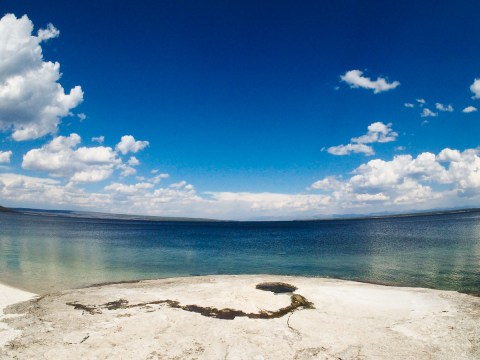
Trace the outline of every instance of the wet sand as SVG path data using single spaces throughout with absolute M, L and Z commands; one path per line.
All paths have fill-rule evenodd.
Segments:
M 335 359 L 480 359 L 480 298 L 455 292 L 416 288 L 392 287 L 331 279 L 262 275 L 245 276 L 209 276 L 167 279 L 104 285 L 52 294 L 7 307 L 6 312 L 17 315 L 2 320 L 22 335 L 0 348 L 0 358 L 11 359 L 45 358 L 50 359 Z

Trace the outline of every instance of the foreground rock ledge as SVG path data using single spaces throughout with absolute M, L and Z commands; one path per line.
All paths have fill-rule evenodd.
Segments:
M 0 358 L 5 359 L 367 359 L 480 359 L 480 298 L 454 292 L 409 288 L 400 288 L 328 279 L 261 275 L 251 276 L 217 276 L 168 279 L 106 285 L 48 295 L 32 301 L 11 306 L 5 311 L 25 315 L 8 319 L 9 325 L 24 333 L 0 350 Z M 297 288 L 293 293 L 279 294 L 256 289 L 257 284 L 277 281 Z M 220 315 L 227 310 L 228 316 L 224 318 Z M 289 309 L 279 314 L 281 309 Z

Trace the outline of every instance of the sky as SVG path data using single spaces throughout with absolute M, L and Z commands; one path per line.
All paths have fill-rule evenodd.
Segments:
M 0 2 L 0 204 L 6 206 L 225 219 L 296 219 L 330 217 L 334 215 L 384 213 L 480 206 L 480 44 L 477 40 L 479 1 L 279 1 L 112 1 L 48 1 L 4 0 Z

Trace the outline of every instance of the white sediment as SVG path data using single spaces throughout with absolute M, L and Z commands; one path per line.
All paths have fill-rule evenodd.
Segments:
M 156 280 L 99 286 L 85 289 L 70 290 L 33 300 L 30 305 L 18 304 L 14 310 L 25 315 L 10 319 L 11 325 L 24 333 L 0 350 L 0 358 L 7 359 L 266 359 L 480 359 L 480 298 L 455 292 L 413 288 L 400 288 L 329 279 L 262 275 L 247 276 L 211 276 Z M 298 287 L 294 294 L 303 295 L 315 308 L 299 308 L 279 318 L 260 319 L 240 317 L 230 320 L 208 317 L 192 311 L 190 305 L 203 308 L 232 309 L 251 314 L 272 313 L 291 304 L 291 294 L 276 294 L 256 289 L 256 285 L 263 282 L 284 282 Z M 125 301 L 109 308 L 106 303 L 120 300 Z
M 6 285 L 0 284 L 0 347 L 2 347 L 13 339 L 21 334 L 21 331 L 14 329 L 6 324 L 4 320 L 5 320 L 15 315 L 5 315 L 4 310 L 7 306 L 20 302 L 29 300 L 33 298 L 35 294 L 14 288 Z

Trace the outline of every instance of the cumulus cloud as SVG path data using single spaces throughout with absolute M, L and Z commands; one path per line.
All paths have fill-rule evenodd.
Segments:
M 471 92 L 474 94 L 473 99 L 479 99 L 480 97 L 480 79 L 475 79 L 471 86 L 470 87 Z
M 437 117 L 439 112 L 435 112 L 428 108 L 424 107 L 426 104 L 426 100 L 422 98 L 419 98 L 415 100 L 417 101 L 419 107 L 423 109 L 421 113 L 420 112 L 421 117 Z M 435 109 L 440 112 L 453 112 L 454 110 L 453 106 L 450 104 L 446 105 L 441 103 L 436 102 L 438 103 L 435 103 Z M 410 103 L 405 103 L 404 106 L 410 108 L 414 108 L 416 104 Z
M 168 186 L 171 188 L 177 189 L 182 188 L 187 186 L 191 187 L 193 185 L 190 185 L 184 180 L 181 181 L 176 183 L 172 183 L 172 184 Z
M 113 173 L 115 166 L 121 165 L 121 160 L 117 158 L 117 154 L 112 148 L 103 146 L 91 147 L 78 147 L 81 141 L 80 135 L 73 133 L 67 137 L 63 136 L 58 136 L 51 141 L 40 148 L 30 150 L 24 155 L 22 165 L 24 169 L 48 172 L 50 176 L 66 178 L 73 182 L 97 182 L 107 179 Z
M 324 190 L 322 191 L 336 190 L 343 186 L 343 184 L 344 184 L 342 180 L 334 176 L 329 176 L 325 178 L 317 181 L 312 184 L 308 189 L 309 190 Z
M 436 155 L 429 152 L 424 152 L 415 157 L 408 155 L 398 155 L 389 161 L 375 159 L 361 165 L 354 170 L 351 177 L 347 179 L 328 177 L 314 182 L 309 189 L 325 192 L 333 198 L 344 207 L 352 207 L 359 203 L 376 201 L 381 202 L 386 207 L 394 207 L 400 205 L 410 205 L 425 203 L 427 208 L 437 201 L 443 200 L 445 204 L 458 203 L 467 197 L 474 199 L 480 197 L 480 149 L 467 149 L 463 151 L 446 148 Z
M 41 41 L 45 41 L 54 38 L 58 37 L 60 35 L 60 31 L 53 26 L 53 24 L 49 23 L 46 29 L 39 29 L 37 34 L 37 38 Z
M 421 117 L 437 117 L 438 115 L 438 113 L 434 112 L 427 108 L 424 108 L 421 114 Z
M 420 154 L 416 159 L 409 155 L 401 155 L 395 156 L 393 160 L 389 161 L 378 159 L 372 160 L 367 163 L 360 166 L 354 171 L 354 175 L 349 182 L 357 188 L 370 189 L 376 189 L 388 190 L 386 187 L 396 186 L 402 183 L 406 177 L 413 179 L 430 180 L 433 174 L 440 175 L 444 169 L 436 160 L 435 155 L 429 152 Z
M 92 137 L 91 140 L 92 142 L 96 142 L 100 144 L 103 144 L 105 139 L 105 137 L 104 136 L 101 136 L 97 137 Z
M 107 191 L 119 194 L 127 195 L 136 194 L 142 191 L 142 190 L 146 190 L 150 189 L 154 187 L 155 186 L 151 183 L 141 182 L 143 183 L 131 184 L 130 185 L 119 183 L 113 183 L 103 188 Z
M 361 88 L 373 90 L 375 94 L 394 89 L 401 84 L 397 81 L 393 81 L 392 83 L 388 83 L 388 82 L 385 78 L 379 77 L 374 81 L 367 77 L 363 76 L 363 72 L 359 70 L 350 70 L 340 77 L 342 81 L 346 82 L 351 88 Z
M 348 144 L 344 145 L 341 145 L 329 147 L 327 150 L 328 153 L 339 156 L 348 155 L 352 153 L 362 153 L 368 156 L 374 155 L 375 153 L 372 147 L 364 144 Z
M 136 157 L 132 156 L 131 156 L 128 161 L 128 165 L 132 166 L 136 166 L 140 164 L 140 162 Z
M 157 184 L 161 182 L 162 179 L 166 179 L 170 177 L 170 175 L 166 173 L 162 173 L 150 178 L 152 179 L 148 180 L 154 184 Z M 157 172 L 154 173 L 158 173 L 158 170 Z
M 0 151 L 0 164 L 10 163 L 11 157 L 13 153 L 12 151 Z
M 397 133 L 393 131 L 391 127 L 392 125 L 391 123 L 385 124 L 381 122 L 376 122 L 369 125 L 367 134 L 361 136 L 356 138 L 352 138 L 351 141 L 355 143 L 359 143 L 363 144 L 368 143 L 383 143 L 395 141 L 398 135 Z
M 2 200 L 10 203 L 28 207 L 48 207 L 72 209 L 73 208 L 90 209 L 94 210 L 102 208 L 103 204 L 109 204 L 108 196 L 102 193 L 88 192 L 70 185 L 62 185 L 59 180 L 45 178 L 33 177 L 10 173 L 2 173 L 0 176 L 0 196 Z
M 389 196 L 386 195 L 380 192 L 381 193 L 371 194 L 356 194 L 354 199 L 360 202 L 378 202 L 385 201 L 390 199 Z
M 191 211 L 194 206 L 203 205 L 208 202 L 197 195 L 195 189 L 192 185 L 185 182 L 180 186 L 159 188 L 151 182 L 142 182 L 134 184 L 112 183 L 103 189 L 111 195 L 111 201 L 116 204 L 129 204 L 130 209 L 135 209 L 144 214 L 170 214 L 181 209 L 185 210 L 182 216 L 191 215 Z
M 436 103 L 435 106 L 438 111 L 447 112 L 453 112 L 454 110 L 452 106 L 452 105 L 449 104 L 448 106 L 445 105 L 440 103 Z
M 80 86 L 76 86 L 67 93 L 58 81 L 61 77 L 60 70 L 60 64 L 56 62 L 44 61 L 40 43 L 58 36 L 59 32 L 53 25 L 49 24 L 46 29 L 40 29 L 36 36 L 32 35 L 33 25 L 26 15 L 17 19 L 14 14 L 6 14 L 0 21 L 0 131 L 12 131 L 12 136 L 14 140 L 20 141 L 38 138 L 50 133 L 55 134 L 62 118 L 71 114 L 71 110 L 83 101 L 83 93 Z
M 362 153 L 368 156 L 374 155 L 375 153 L 372 147 L 364 144 L 377 143 L 383 143 L 395 141 L 398 135 L 398 134 L 391 129 L 392 123 L 385 124 L 381 122 L 376 122 L 368 125 L 368 132 L 362 136 L 351 138 L 351 144 L 328 147 L 327 152 L 333 155 L 348 155 L 351 153 Z
M 461 111 L 464 113 L 469 113 L 476 112 L 477 110 L 477 108 L 473 106 L 469 106 L 465 108 Z
M 124 135 L 126 136 L 122 136 L 121 141 L 116 145 L 116 149 L 119 151 L 124 155 L 130 152 L 135 153 L 143 149 L 149 145 L 149 141 L 136 141 L 134 137 L 131 135 Z
M 137 174 L 137 170 L 131 166 L 124 164 L 122 164 L 117 167 L 121 170 L 121 176 L 124 177 L 125 177 Z
M 212 210 L 208 205 L 212 201 L 203 199 L 197 195 L 194 187 L 187 183 L 175 188 L 167 187 L 159 188 L 151 182 L 142 182 L 135 184 L 126 184 L 118 182 L 105 186 L 102 192 L 90 192 L 80 187 L 78 183 L 69 182 L 65 184 L 59 179 L 34 177 L 10 173 L 0 173 L 0 198 L 6 203 L 16 205 L 49 208 L 79 209 L 122 213 L 171 216 L 194 216 L 199 217 L 204 216 Z

